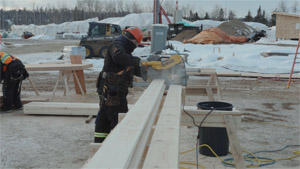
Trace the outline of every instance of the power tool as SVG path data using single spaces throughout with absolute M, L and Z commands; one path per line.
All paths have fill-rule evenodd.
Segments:
M 185 86 L 186 86 L 188 77 L 186 73 L 185 64 L 184 60 L 181 55 L 177 54 L 169 55 L 154 54 L 150 56 L 145 60 L 141 62 L 142 67 L 142 71 L 147 74 L 147 80 L 153 81 L 151 80 L 156 79 L 165 79 L 168 87 L 171 84 L 179 84 Z

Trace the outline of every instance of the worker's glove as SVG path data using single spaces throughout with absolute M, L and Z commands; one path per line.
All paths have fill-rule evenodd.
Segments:
M 136 66 L 140 66 L 140 61 L 142 60 L 138 57 L 133 56 L 132 63 L 133 61 L 133 66 L 136 67 Z

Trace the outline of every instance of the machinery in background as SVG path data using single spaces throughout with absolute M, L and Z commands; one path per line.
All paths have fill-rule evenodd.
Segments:
M 88 35 L 82 37 L 79 46 L 84 46 L 86 49 L 86 57 L 84 58 L 88 58 L 97 57 L 104 58 L 107 52 L 109 45 L 111 45 L 114 39 L 122 35 L 122 31 L 120 26 L 115 24 L 103 23 L 94 22 L 90 22 L 89 25 Z
M 35 36 L 30 32 L 27 31 L 23 32 L 22 38 L 25 39 L 27 39 L 33 36 Z
M 177 23 L 173 24 L 169 24 L 167 35 L 167 39 L 169 40 L 175 37 L 176 37 L 176 35 L 186 30 L 194 30 L 198 32 L 199 33 L 201 32 L 203 28 L 202 29 L 202 24 L 200 27 L 196 26 L 186 25 L 183 23 Z

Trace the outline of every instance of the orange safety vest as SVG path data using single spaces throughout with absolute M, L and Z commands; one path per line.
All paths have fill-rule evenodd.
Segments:
M 13 60 L 17 60 L 18 58 L 14 56 L 12 56 L 4 52 L 0 52 L 1 60 L 1 61 L 3 64 L 3 71 L 5 72 L 7 69 L 7 65 L 13 61 Z

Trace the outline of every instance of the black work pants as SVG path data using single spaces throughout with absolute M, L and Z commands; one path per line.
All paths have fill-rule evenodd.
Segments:
M 14 108 L 17 109 L 22 107 L 21 98 L 20 100 L 21 86 L 21 80 L 12 80 L 5 72 L 4 77 L 4 82 L 2 87 L 3 95 L 3 111 L 5 111 L 10 110 Z
M 104 101 L 101 106 L 100 104 L 100 109 L 97 116 L 96 121 L 95 131 L 94 135 L 95 139 L 94 142 L 97 143 L 102 143 L 113 128 L 117 125 L 118 121 L 118 114 L 121 113 L 127 113 L 128 109 L 127 103 L 127 99 L 126 99 L 128 92 L 124 93 L 122 92 L 119 93 L 120 101 L 120 105 L 116 106 L 106 106 Z

